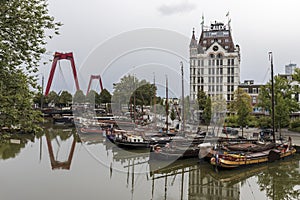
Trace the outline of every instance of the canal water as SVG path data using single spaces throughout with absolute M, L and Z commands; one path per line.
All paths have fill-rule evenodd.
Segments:
M 116 147 L 109 142 L 100 134 L 77 134 L 75 129 L 66 127 L 52 126 L 45 128 L 44 132 L 36 135 L 0 135 L 0 199 L 7 200 L 26 199 L 30 200 L 41 199 L 46 200 L 61 199 L 65 200 L 84 199 L 111 200 L 120 199 L 125 200 L 156 199 L 160 200 L 167 199 L 173 200 L 186 199 L 194 200 L 199 199 L 218 199 L 222 200 L 241 199 L 300 199 L 300 176 L 299 155 L 280 161 L 247 168 L 216 172 L 208 163 L 192 159 L 177 161 L 171 163 L 149 162 L 149 151 L 125 151 Z

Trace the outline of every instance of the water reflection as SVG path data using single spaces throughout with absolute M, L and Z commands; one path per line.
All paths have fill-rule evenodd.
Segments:
M 54 154 L 51 140 L 50 135 L 47 131 L 45 134 L 46 135 L 46 139 L 47 143 L 49 156 L 51 164 L 52 170 L 58 169 L 62 169 L 69 170 L 71 165 L 72 160 L 75 148 L 76 143 L 76 139 L 75 134 L 71 134 L 73 135 L 73 140 L 69 154 L 68 158 L 67 160 L 62 162 L 63 161 L 58 161 L 54 156 Z M 58 141 L 56 137 L 55 136 L 56 141 Z
M 6 134 L 0 134 L 0 159 L 7 160 L 5 159 L 14 158 L 21 152 L 21 150 L 24 148 L 28 141 L 34 141 L 34 138 L 36 138 L 32 135 L 28 135 L 12 134 L 14 135 Z
M 64 189 L 67 183 L 84 189 L 76 191 L 74 195 L 80 195 L 84 194 L 89 197 L 95 197 L 100 194 L 99 198 L 112 199 L 118 198 L 125 199 L 223 199 L 300 199 L 300 177 L 299 154 L 291 158 L 277 162 L 239 169 L 221 171 L 217 174 L 207 162 L 199 162 L 198 159 L 189 159 L 176 161 L 169 165 L 163 162 L 155 162 L 149 161 L 149 154 L 148 150 L 125 151 L 108 142 L 101 134 L 78 134 L 74 129 L 66 129 L 53 126 L 48 126 L 43 133 L 35 135 L 0 135 L 0 160 L 4 161 L 0 166 L 1 178 L 13 177 L 16 172 L 11 168 L 14 164 L 20 166 L 27 164 L 27 170 L 33 168 L 33 172 L 29 176 L 35 180 L 39 180 L 38 176 L 45 176 L 48 183 Z M 39 162 L 34 165 L 34 163 L 25 163 L 25 158 L 31 162 L 35 151 L 39 156 Z M 22 182 L 21 177 L 26 177 L 27 172 L 15 177 L 16 181 Z M 101 159 L 101 163 L 95 162 L 90 153 Z M 89 183 L 88 189 L 81 183 L 82 179 Z M 8 182 L 0 184 L 1 188 L 7 189 Z M 0 189 L 1 194 L 6 191 L 4 189 Z M 13 190 L 6 197 L 11 197 Z M 60 179 L 62 173 L 67 175 Z M 19 199 L 17 197 L 5 199 Z M 42 186 L 36 183 L 35 187 Z M 77 177 L 77 183 L 73 177 Z M 58 169 L 63 169 L 58 173 Z M 65 199 L 75 199 L 70 197 Z M 53 179 L 49 176 L 56 177 Z M 64 170 L 68 170 L 67 174 Z

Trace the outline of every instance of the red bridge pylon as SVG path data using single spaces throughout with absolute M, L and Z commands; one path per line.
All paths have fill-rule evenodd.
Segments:
M 80 90 L 76 69 L 74 60 L 73 53 L 72 52 L 68 53 L 63 53 L 55 52 L 54 57 L 52 64 L 52 68 L 51 69 L 50 74 L 47 85 L 45 93 L 45 95 L 46 97 L 49 93 L 50 89 L 53 79 L 54 74 L 56 67 L 58 59 L 59 60 L 65 59 L 70 60 L 72 69 L 75 82 L 76 88 L 78 90 Z
M 102 92 L 103 88 L 101 77 L 100 75 L 92 75 L 91 74 L 90 79 L 87 91 L 86 96 L 90 91 L 90 89 L 92 80 L 97 79 L 95 80 L 99 80 L 100 88 Z

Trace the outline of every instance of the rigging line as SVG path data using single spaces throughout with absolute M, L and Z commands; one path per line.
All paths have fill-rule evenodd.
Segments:
M 70 89 L 69 85 L 68 85 L 63 73 L 61 66 L 60 62 L 61 64 L 60 60 L 58 61 L 59 65 L 59 70 L 62 76 L 63 81 L 67 88 L 68 91 Z
M 264 83 L 266 79 L 266 78 L 268 75 L 270 71 L 270 69 L 268 67 L 267 70 L 264 76 L 262 84 L 263 83 Z

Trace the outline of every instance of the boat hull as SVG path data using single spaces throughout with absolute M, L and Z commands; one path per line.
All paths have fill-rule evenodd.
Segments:
M 217 158 L 215 155 L 212 159 L 211 157 L 210 163 L 214 166 L 218 167 L 219 168 L 237 168 L 237 167 L 253 165 L 262 163 L 271 162 L 285 158 L 290 156 L 296 153 L 296 149 L 293 148 L 288 151 L 284 152 L 278 152 L 278 150 L 273 150 L 262 152 L 261 151 L 261 156 L 256 156 L 248 157 L 248 158 L 244 156 L 235 155 L 235 160 L 231 160 L 222 158 Z

